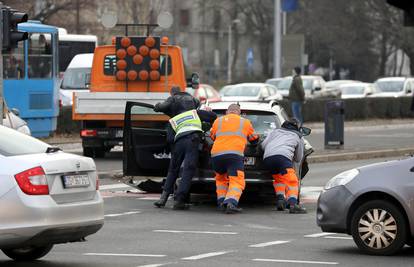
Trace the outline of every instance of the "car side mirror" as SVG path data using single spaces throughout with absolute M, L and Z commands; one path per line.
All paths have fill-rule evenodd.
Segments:
M 20 114 L 19 110 L 16 108 L 12 108 L 10 111 L 17 116 L 21 116 L 18 114 Z
M 300 132 L 301 132 L 303 136 L 307 136 L 310 135 L 311 131 L 311 129 L 306 127 L 300 127 Z
M 187 87 L 190 87 L 194 89 L 198 89 L 199 87 L 200 82 L 199 79 L 199 75 L 196 73 L 192 73 L 191 78 L 187 79 Z
M 315 86 L 314 91 L 321 91 L 321 87 L 316 87 Z
M 412 93 L 412 89 L 408 89 L 407 92 L 408 93 Z

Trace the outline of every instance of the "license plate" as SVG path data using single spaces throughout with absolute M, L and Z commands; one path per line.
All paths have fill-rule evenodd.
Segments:
M 117 130 L 115 134 L 115 137 L 118 138 L 122 138 L 123 136 L 123 130 Z
M 84 187 L 88 187 L 90 184 L 89 176 L 86 174 L 81 174 L 79 175 L 65 175 L 62 177 L 63 181 L 64 188 L 69 188 Z
M 245 157 L 244 159 L 244 163 L 245 165 L 249 165 L 250 166 L 255 164 L 256 158 L 254 157 Z

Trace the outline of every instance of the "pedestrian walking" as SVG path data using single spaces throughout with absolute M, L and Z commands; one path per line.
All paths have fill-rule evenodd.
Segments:
M 304 151 L 304 145 L 301 134 L 299 131 L 298 123 L 294 121 L 285 121 L 280 129 L 275 129 L 271 132 L 268 135 L 261 144 L 261 146 L 264 151 L 264 163 L 266 167 L 272 175 L 273 179 L 273 184 L 277 199 L 277 210 L 282 211 L 286 209 L 286 203 L 289 204 L 289 213 L 306 213 L 306 210 L 298 204 L 299 186 L 299 180 L 293 167 L 293 162 L 301 163 Z
M 155 105 L 154 111 L 161 111 L 173 117 L 169 120 L 173 135 L 172 140 L 173 145 L 171 158 L 167 176 L 160 199 L 153 204 L 160 208 L 165 206 L 169 196 L 174 191 L 174 187 L 180 171 L 181 166 L 183 166 L 181 181 L 175 193 L 173 209 L 188 209 L 189 205 L 185 201 L 189 193 L 191 182 L 196 170 L 198 162 L 198 149 L 201 141 L 202 127 L 202 120 L 211 123 L 216 119 L 216 114 L 212 112 L 203 110 L 196 110 L 197 102 L 192 96 L 186 93 L 182 93 L 172 89 L 172 97 L 168 99 L 163 103 Z
M 253 144 L 257 144 L 259 137 L 254 132 L 254 128 L 249 120 L 241 117 L 241 113 L 240 106 L 236 104 L 231 104 L 228 108 L 225 116 L 218 118 L 214 123 L 211 129 L 211 138 L 215 141 L 211 150 L 212 167 L 215 173 L 217 200 L 218 208 L 227 213 L 231 213 L 242 212 L 238 205 L 239 200 L 245 187 L 244 172 L 244 152 L 247 141 Z
M 292 70 L 293 74 L 292 81 L 291 85 L 289 89 L 289 98 L 291 105 L 291 109 L 293 117 L 297 119 L 300 123 L 301 126 L 303 124 L 302 107 L 303 103 L 305 100 L 305 93 L 304 91 L 302 79 L 300 75 L 301 73 L 301 69 L 300 67 L 296 67 Z

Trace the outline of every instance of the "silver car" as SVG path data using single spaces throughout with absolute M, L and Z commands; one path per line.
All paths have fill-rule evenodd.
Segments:
M 103 226 L 104 220 L 103 201 L 98 190 L 98 179 L 95 165 L 92 159 L 62 152 L 58 149 L 31 137 L 4 126 L 0 126 L 0 241 L 0 249 L 9 257 L 16 260 L 31 260 L 39 258 L 47 254 L 52 248 L 54 244 L 83 241 L 85 237 L 96 232 Z
M 317 223 L 324 232 L 346 233 L 351 235 L 358 247 L 368 254 L 381 255 L 390 255 L 396 252 L 405 244 L 414 246 L 414 156 L 404 159 L 374 164 L 346 171 L 335 176 L 327 183 L 318 200 L 317 213 Z

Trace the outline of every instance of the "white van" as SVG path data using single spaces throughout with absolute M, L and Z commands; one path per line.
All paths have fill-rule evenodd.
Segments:
M 89 89 L 90 77 L 92 65 L 93 57 L 93 53 L 89 53 L 85 54 L 79 54 L 74 57 L 68 66 L 64 74 L 63 79 L 61 83 L 60 90 L 60 104 L 63 106 L 72 106 L 73 102 L 72 95 L 73 97 L 73 92 L 82 91 L 88 91 Z

